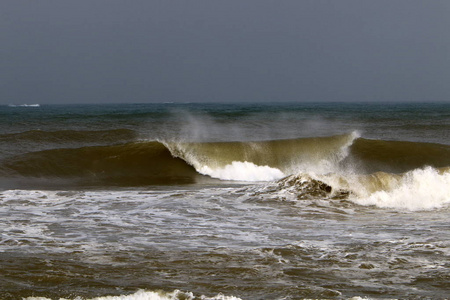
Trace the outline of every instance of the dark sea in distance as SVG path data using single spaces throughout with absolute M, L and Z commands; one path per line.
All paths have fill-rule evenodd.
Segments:
M 0 105 L 0 299 L 127 299 L 223 299 L 450 299 L 450 103 L 277 103 L 249 104 L 162 103 L 156 104 L 61 105 Z

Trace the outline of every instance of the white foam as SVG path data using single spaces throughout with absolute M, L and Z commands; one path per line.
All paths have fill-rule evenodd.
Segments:
M 222 294 L 217 295 L 212 297 L 208 297 L 203 295 L 199 297 L 194 296 L 191 292 L 186 293 L 176 290 L 170 293 L 140 290 L 135 293 L 130 295 L 110 296 L 106 296 L 87 299 L 79 297 L 76 297 L 72 300 L 180 300 L 178 299 L 192 300 L 196 299 L 201 300 L 243 300 L 237 297 L 231 296 L 226 296 Z M 51 300 L 50 298 L 42 297 L 28 297 L 22 299 L 26 300 Z M 357 296 L 350 298 L 345 299 L 352 300 L 370 300 L 374 298 L 370 298 Z M 65 298 L 61 298 L 58 300 L 70 300 Z
M 202 295 L 198 297 L 194 296 L 192 292 L 183 292 L 178 290 L 168 293 L 161 291 L 156 292 L 152 291 L 140 290 L 135 293 L 130 295 L 110 296 L 105 296 L 88 299 L 83 298 L 79 297 L 75 297 L 74 300 L 180 300 L 178 299 L 192 300 L 196 299 L 201 300 L 240 300 L 242 299 L 237 297 L 231 296 L 226 296 L 222 294 L 217 295 L 212 297 L 209 297 Z M 23 300 L 51 300 L 50 298 L 42 297 L 28 297 Z M 351 297 L 353 298 L 346 298 L 349 300 L 369 300 L 372 298 Z M 58 300 L 70 300 L 65 298 L 61 298 Z
M 260 181 L 270 181 L 280 179 L 286 176 L 284 173 L 278 169 L 267 166 L 259 166 L 247 161 L 242 162 L 238 161 L 234 161 L 230 164 L 229 164 L 222 168 L 212 168 L 208 166 L 204 166 L 200 167 L 197 171 L 205 175 L 224 180 L 247 181 L 251 182 Z
M 429 167 L 422 169 L 417 169 L 404 174 L 400 181 L 392 188 L 387 190 L 376 191 L 372 193 L 358 196 L 352 200 L 356 203 L 363 205 L 374 205 L 383 208 L 392 208 L 412 211 L 438 209 L 450 204 L 450 172 L 441 173 L 433 168 Z
M 203 296 L 197 297 L 192 294 L 194 293 L 188 292 L 186 293 L 178 290 L 168 293 L 161 291 L 152 291 L 140 290 L 135 293 L 128 295 L 110 296 L 106 296 L 91 298 L 91 300 L 174 300 L 181 299 L 192 300 L 196 299 L 205 300 L 239 300 L 241 299 L 233 296 L 227 296 L 220 294 L 213 297 L 209 297 Z M 29 298 L 24 298 L 24 300 L 52 300 L 44 297 L 27 297 Z M 83 300 L 85 298 L 77 297 L 73 300 Z M 60 298 L 60 300 L 69 300 L 64 298 Z

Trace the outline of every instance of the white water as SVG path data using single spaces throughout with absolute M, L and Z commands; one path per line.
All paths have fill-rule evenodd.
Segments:
M 176 300 L 180 299 L 187 300 L 237 300 L 241 299 L 233 296 L 227 296 L 220 294 L 213 297 L 209 297 L 202 295 L 198 297 L 194 296 L 194 294 L 190 292 L 183 292 L 178 290 L 168 293 L 160 291 L 152 291 L 140 290 L 135 293 L 130 295 L 110 296 L 105 296 L 86 299 L 79 297 L 74 298 L 74 300 Z M 51 300 L 51 299 L 43 297 L 28 297 L 23 300 Z M 60 300 L 69 300 L 64 298 L 60 298 Z
M 159 281 L 164 274 L 156 273 L 148 262 L 154 259 L 181 276 L 171 285 L 187 291 L 192 290 L 194 283 L 187 283 L 196 269 L 190 270 L 192 261 L 201 258 L 204 250 L 219 254 L 221 263 L 207 265 L 214 274 L 219 274 L 230 283 L 232 274 L 222 273 L 231 261 L 230 269 L 241 264 L 252 271 L 252 283 L 267 280 L 260 285 L 293 279 L 282 272 L 291 268 L 319 269 L 332 275 L 337 271 L 335 265 L 322 264 L 329 258 L 341 263 L 338 273 L 352 286 L 376 284 L 381 289 L 388 289 L 391 285 L 371 276 L 376 272 L 391 272 L 392 263 L 404 258 L 409 262 L 402 262 L 392 274 L 392 282 L 412 282 L 419 272 L 425 273 L 430 270 L 444 270 L 448 257 L 448 240 L 444 239 L 448 232 L 448 213 L 444 211 L 402 213 L 397 210 L 358 205 L 334 200 L 283 201 L 277 191 L 263 190 L 264 184 L 245 185 L 206 187 L 194 189 L 187 187 L 167 187 L 163 190 L 71 191 L 46 191 L 12 190 L 0 192 L 0 222 L 2 251 L 30 256 L 67 255 L 69 260 L 77 260 L 92 267 L 89 272 L 95 272 L 96 267 L 101 266 L 98 276 L 110 276 L 102 271 L 103 267 L 119 268 L 123 262 L 114 258 L 129 253 L 128 259 L 142 263 L 133 265 L 136 270 L 123 274 L 126 280 L 136 271 L 137 276 L 147 276 L 148 282 Z M 186 299 L 236 300 L 231 289 L 225 290 L 227 296 L 215 295 L 223 290 L 218 287 L 208 294 L 201 292 L 194 297 L 188 292 L 177 298 L 171 293 L 143 290 L 130 295 L 99 297 L 94 300 L 144 300 Z M 272 253 L 272 249 L 281 247 L 289 250 L 287 256 L 273 259 L 264 255 Z M 306 253 L 309 260 L 289 254 L 292 247 Z M 196 273 L 193 279 L 210 281 L 203 273 Z M 374 269 L 369 270 L 359 267 L 367 263 L 373 264 Z M 79 286 L 72 299 L 84 300 L 76 295 L 80 291 Z M 399 289 L 410 289 L 409 285 L 401 284 Z M 47 298 L 29 298 L 26 300 L 42 300 Z M 182 265 L 173 264 L 175 258 Z M 160 253 L 169 253 L 164 258 Z M 345 293 L 345 287 L 338 292 Z M 245 289 L 245 281 L 240 288 Z
M 450 171 L 443 172 L 433 168 L 429 167 L 421 169 L 417 169 L 403 174 L 375 173 L 371 175 L 365 175 L 345 173 L 315 174 L 317 173 L 301 173 L 287 177 L 280 181 L 273 181 L 256 188 L 255 190 L 264 194 L 273 199 L 277 198 L 283 200 L 298 201 L 298 196 L 307 193 L 311 191 L 303 188 L 309 189 L 314 181 L 322 182 L 332 187 L 331 197 L 340 191 L 345 192 L 349 192 L 348 200 L 360 205 L 367 206 L 374 206 L 380 208 L 393 210 L 398 212 L 411 211 L 423 211 L 445 209 L 450 206 Z M 313 196 L 307 198 L 319 201 L 323 200 Z
M 233 161 L 232 163 L 222 168 L 218 168 L 214 169 L 207 166 L 202 166 L 197 170 L 199 173 L 223 180 L 248 181 L 246 182 L 265 181 L 271 181 L 283 178 L 286 175 L 278 169 L 267 166 L 259 166 L 254 164 L 250 162 L 243 162 Z
M 446 172 L 441 174 L 435 169 L 430 167 L 423 169 L 418 169 L 405 173 L 399 181 L 394 183 L 392 188 L 369 193 L 365 190 L 361 191 L 356 191 L 359 195 L 351 200 L 362 205 L 373 205 L 382 208 L 391 208 L 401 210 L 417 211 L 422 210 L 429 210 L 442 208 L 446 206 L 450 203 L 450 172 Z
M 177 300 L 181 299 L 186 300 L 240 300 L 241 298 L 219 294 L 212 297 L 208 297 L 203 295 L 199 296 L 194 296 L 194 294 L 190 292 L 184 292 L 177 290 L 170 293 L 167 293 L 160 291 L 157 292 L 153 291 L 140 290 L 135 293 L 130 295 L 110 296 L 106 296 L 98 297 L 90 299 L 86 299 L 79 297 L 75 297 L 74 300 Z M 23 300 L 53 300 L 48 298 L 42 297 L 28 297 Z M 371 298 L 351 297 L 353 298 L 348 298 L 348 300 L 368 300 Z M 61 298 L 58 300 L 68 300 L 70 299 Z
M 349 200 L 357 204 L 365 206 L 374 206 L 380 208 L 392 209 L 396 211 L 423 211 L 449 208 L 450 202 L 450 171 L 443 172 L 431 167 L 427 167 L 422 169 L 416 169 L 403 174 L 377 173 L 370 175 L 346 174 L 345 173 L 317 174 L 312 173 L 308 174 L 301 173 L 295 176 L 303 181 L 319 180 L 329 185 L 335 190 L 344 190 L 350 192 Z M 288 186 L 281 186 L 282 192 L 292 193 L 296 192 L 295 188 Z M 297 195 L 293 194 L 290 198 L 294 199 Z

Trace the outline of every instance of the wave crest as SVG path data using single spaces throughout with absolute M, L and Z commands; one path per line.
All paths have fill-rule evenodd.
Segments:
M 348 148 L 357 137 L 357 133 L 328 137 L 251 142 L 227 142 L 205 143 L 164 143 L 174 157 L 179 157 L 191 165 L 200 173 L 226 180 L 241 180 L 246 181 L 271 180 L 278 179 L 287 175 L 308 171 L 321 173 L 339 169 L 339 164 L 348 154 Z

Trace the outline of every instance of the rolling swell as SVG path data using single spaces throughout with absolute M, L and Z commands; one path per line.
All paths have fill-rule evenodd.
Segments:
M 352 163 L 361 171 L 365 173 L 381 172 L 401 173 L 426 166 L 430 166 L 436 168 L 441 168 L 450 166 L 450 146 L 441 144 L 400 141 L 393 141 L 375 140 L 359 138 L 351 145 L 349 155 L 344 163 Z
M 76 185 L 113 186 L 134 186 L 158 184 L 177 184 L 194 183 L 200 175 L 190 166 L 178 158 L 174 158 L 163 144 L 155 142 L 129 143 L 120 145 L 85 147 L 73 149 L 53 149 L 24 154 L 4 161 L 1 167 L 2 174 L 14 177 L 43 178 L 61 180 L 65 183 L 69 182 Z
M 60 130 L 54 131 L 32 130 L 23 132 L 6 134 L 0 134 L 0 141 L 5 142 L 12 142 L 29 141 L 42 143 L 49 142 L 53 143 L 56 142 L 60 143 L 69 142 L 76 142 L 80 143 L 87 142 L 96 142 L 100 141 L 105 142 L 117 142 L 125 140 L 131 140 L 136 138 L 137 134 L 135 131 L 127 129 L 114 129 L 110 130 L 85 131 L 75 130 Z
M 59 148 L 78 148 L 82 147 L 107 145 L 131 142 L 138 140 L 138 133 L 133 130 L 122 128 L 117 129 L 99 130 L 58 130 L 54 131 L 48 130 L 32 130 L 20 132 L 0 134 L 0 159 L 15 155 Z

